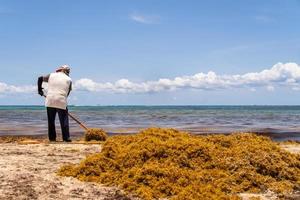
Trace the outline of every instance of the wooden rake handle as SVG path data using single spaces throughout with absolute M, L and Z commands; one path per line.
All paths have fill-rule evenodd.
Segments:
M 83 123 L 78 120 L 75 116 L 68 112 L 68 115 L 82 127 L 83 129 L 88 130 L 88 129 Z

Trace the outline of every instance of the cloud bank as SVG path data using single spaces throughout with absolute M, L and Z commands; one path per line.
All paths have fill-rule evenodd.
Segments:
M 115 82 L 100 83 L 87 78 L 83 78 L 75 81 L 73 87 L 75 91 L 97 92 L 126 93 L 136 94 L 141 93 L 153 93 L 167 91 L 171 91 L 183 89 L 214 90 L 221 90 L 237 88 L 246 88 L 253 92 L 258 88 L 263 87 L 268 91 L 274 91 L 278 87 L 288 87 L 294 90 L 300 90 L 300 66 L 295 63 L 278 63 L 271 68 L 260 71 L 242 74 L 228 75 L 220 75 L 212 71 L 205 73 L 199 73 L 189 76 L 182 76 L 171 79 L 163 78 L 155 81 L 137 82 L 132 82 L 127 79 L 121 79 Z M 21 86 L 9 85 L 0 81 L 0 94 L 17 93 L 36 93 L 36 86 Z
M 8 85 L 8 84 L 1 82 L 0 83 L 0 94 L 6 94 L 23 93 L 34 93 L 32 92 L 36 91 L 36 88 L 37 87 L 28 85 L 22 86 Z
M 243 74 L 229 75 L 219 75 L 212 71 L 205 73 L 200 73 L 190 76 L 175 77 L 174 79 L 160 79 L 156 81 L 151 81 L 136 83 L 125 79 L 121 79 L 113 83 L 109 82 L 105 83 L 98 83 L 90 79 L 84 78 L 75 82 L 75 86 L 76 90 L 95 92 L 100 91 L 107 91 L 115 93 L 152 93 L 164 91 L 171 91 L 181 89 L 218 90 L 236 88 L 246 88 L 253 89 L 259 87 L 265 87 L 269 91 L 274 91 L 276 86 L 286 86 L 291 87 L 297 91 L 300 87 L 300 66 L 295 63 L 287 63 L 285 64 L 279 63 L 268 69 L 262 71 Z

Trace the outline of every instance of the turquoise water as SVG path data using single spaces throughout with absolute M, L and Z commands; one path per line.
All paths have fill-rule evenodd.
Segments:
M 144 128 L 152 126 L 167 127 L 171 127 L 192 132 L 196 134 L 209 133 L 224 133 L 245 131 L 265 133 L 277 139 L 300 139 L 300 106 L 77 106 L 72 106 L 68 109 L 89 127 L 101 127 L 113 134 L 132 133 Z M 45 107 L 40 106 L 0 106 L 0 135 L 24 135 L 47 134 L 47 119 Z M 78 134 L 83 132 L 77 124 L 70 120 L 70 125 L 71 133 Z

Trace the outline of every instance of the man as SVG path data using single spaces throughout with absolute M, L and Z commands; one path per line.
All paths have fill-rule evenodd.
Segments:
M 44 82 L 48 82 L 48 90 L 45 102 L 45 105 L 47 109 L 48 125 L 48 136 L 50 141 L 56 141 L 56 136 L 55 121 L 56 113 L 58 113 L 60 123 L 62 132 L 63 141 L 67 142 L 71 142 L 69 131 L 69 124 L 67 104 L 67 98 L 69 95 L 72 88 L 72 81 L 69 75 L 70 71 L 70 67 L 67 65 L 62 65 L 57 69 L 55 73 L 52 73 L 46 76 L 40 76 L 38 79 L 38 92 L 41 96 L 45 96 L 43 91 L 42 84 Z

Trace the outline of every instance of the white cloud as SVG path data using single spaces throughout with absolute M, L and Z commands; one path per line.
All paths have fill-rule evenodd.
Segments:
M 148 24 L 155 24 L 159 22 L 160 17 L 157 15 L 143 15 L 135 13 L 132 14 L 131 15 L 130 13 L 129 18 L 132 20 L 139 23 Z
M 15 93 L 31 93 L 35 91 L 36 91 L 36 88 L 37 87 L 28 85 L 22 86 L 8 85 L 8 84 L 1 82 L 0 83 L 0 94 Z
M 300 66 L 295 63 L 278 63 L 270 68 L 258 72 L 254 72 L 243 74 L 228 75 L 228 74 L 219 75 L 212 71 L 205 73 L 199 73 L 189 76 L 182 76 L 171 79 L 162 78 L 154 81 L 138 82 L 132 82 L 127 79 L 121 79 L 115 82 L 99 83 L 87 78 L 84 78 L 74 81 L 74 90 L 77 91 L 100 92 L 123 93 L 151 93 L 167 91 L 172 91 L 182 89 L 216 90 L 222 90 L 236 88 L 245 88 L 251 91 L 255 91 L 257 88 L 262 87 L 269 91 L 274 91 L 276 87 L 288 87 L 294 90 L 300 90 Z M 9 85 L 0 81 L 0 94 L 15 93 L 36 93 L 36 86 L 32 86 L 28 85 L 22 86 Z
M 148 93 L 189 88 L 204 90 L 212 90 L 234 88 L 241 88 L 246 87 L 252 90 L 258 87 L 266 87 L 267 90 L 271 91 L 275 90 L 274 86 L 292 86 L 293 88 L 300 87 L 300 66 L 295 63 L 287 63 L 285 64 L 279 63 L 268 69 L 266 69 L 259 72 L 253 72 L 244 74 L 228 75 L 219 75 L 212 71 L 205 73 L 200 73 L 190 76 L 175 77 L 174 79 L 161 79 L 154 81 L 141 82 L 139 83 L 132 82 L 126 79 L 121 79 L 113 83 L 109 82 L 105 83 L 98 83 L 88 78 L 81 79 L 75 82 L 75 89 L 94 92 L 99 91 L 107 91 L 115 93 Z

